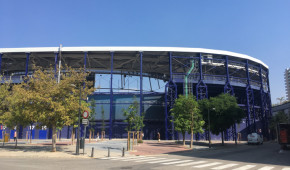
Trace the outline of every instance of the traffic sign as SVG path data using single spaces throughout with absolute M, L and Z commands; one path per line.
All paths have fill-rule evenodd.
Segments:
M 84 111 L 82 116 L 83 116 L 84 119 L 87 119 L 89 116 L 89 112 L 88 111 Z
M 87 119 L 82 119 L 82 124 L 84 125 L 88 125 L 89 124 L 89 120 Z

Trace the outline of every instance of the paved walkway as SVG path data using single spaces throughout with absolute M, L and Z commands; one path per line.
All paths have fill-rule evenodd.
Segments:
M 5 143 L 3 148 L 0 142 L 0 156 L 10 157 L 47 157 L 80 158 L 90 158 L 91 154 L 92 148 L 94 148 L 94 157 L 99 158 L 108 156 L 108 148 L 110 148 L 110 156 L 121 157 L 122 153 L 122 149 L 127 147 L 127 143 L 126 139 L 118 139 L 98 141 L 92 140 L 90 144 L 88 139 L 86 142 L 85 149 L 85 153 L 86 154 L 82 155 L 83 151 L 81 148 L 80 151 L 81 155 L 75 155 L 76 151 L 76 145 L 71 145 L 71 139 L 62 139 L 61 141 L 57 141 L 57 152 L 51 152 L 52 147 L 51 144 L 51 140 L 33 140 L 31 144 L 24 140 L 19 140 L 17 149 L 14 148 L 15 144 L 14 142 Z M 134 151 L 124 153 L 126 156 L 145 155 L 155 155 L 171 153 L 173 152 L 190 151 L 189 146 L 189 141 L 186 146 L 178 144 L 174 141 L 163 141 L 159 142 L 155 141 L 148 141 L 144 140 L 144 143 L 134 147 Z M 194 150 L 199 150 L 208 149 L 207 141 L 200 142 L 194 142 Z M 219 141 L 213 143 L 221 143 Z M 233 142 L 229 142 L 227 143 L 233 144 Z M 216 144 L 214 144 L 214 146 L 219 146 Z

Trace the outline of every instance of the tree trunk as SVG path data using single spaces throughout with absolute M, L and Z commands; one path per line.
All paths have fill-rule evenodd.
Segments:
M 52 152 L 56 152 L 56 137 L 57 139 L 56 127 L 54 124 L 52 127 Z
M 33 126 L 32 128 L 33 124 L 31 124 L 30 137 L 30 145 L 32 142 L 32 134 Z
M 192 148 L 193 144 L 192 146 L 193 142 L 193 130 L 191 130 L 191 135 L 190 148 Z
M 18 137 L 16 137 L 15 150 L 17 147 Z
M 183 145 L 185 145 L 185 132 L 182 132 L 183 140 Z
M 72 131 L 72 136 L 71 134 L 72 141 L 72 145 L 74 145 L 74 130 L 75 130 L 73 126 Z
M 224 147 L 224 132 L 220 133 L 222 134 L 222 144 Z

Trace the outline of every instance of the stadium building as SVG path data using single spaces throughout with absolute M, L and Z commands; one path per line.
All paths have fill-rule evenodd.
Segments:
M 216 96 L 221 93 L 228 93 L 237 97 L 239 105 L 247 115 L 241 124 L 236 125 L 224 132 L 226 140 L 232 140 L 236 138 L 237 132 L 242 133 L 243 139 L 249 133 L 261 128 L 265 137 L 269 137 L 268 124 L 271 114 L 271 104 L 269 84 L 269 73 L 268 66 L 258 59 L 242 54 L 218 50 L 196 48 L 162 47 L 61 47 L 29 48 L 0 48 L 0 70 L 4 77 L 17 84 L 22 81 L 23 76 L 33 75 L 33 64 L 46 68 L 55 66 L 55 72 L 59 64 L 76 68 L 83 68 L 90 73 L 89 79 L 94 80 L 96 85 L 101 87 L 89 97 L 95 99 L 97 106 L 95 120 L 91 125 L 98 132 L 101 128 L 102 117 L 100 113 L 103 107 L 105 112 L 106 134 L 108 138 L 122 138 L 127 137 L 122 109 L 126 109 L 135 99 L 139 103 L 139 113 L 144 112 L 145 116 L 144 139 L 154 139 L 159 131 L 162 139 L 176 139 L 180 136 L 176 132 L 175 134 L 170 111 L 178 94 L 190 93 L 196 96 L 197 100 Z M 32 127 L 20 127 L 19 136 L 24 138 L 27 131 L 33 130 L 33 138 L 51 138 L 51 132 L 49 128 L 36 129 Z M 61 138 L 70 138 L 72 127 L 64 127 L 60 133 Z M 208 131 L 203 134 L 196 134 L 196 140 L 208 139 Z M 13 135 L 13 129 L 9 132 Z M 105 78 L 107 83 L 103 83 Z

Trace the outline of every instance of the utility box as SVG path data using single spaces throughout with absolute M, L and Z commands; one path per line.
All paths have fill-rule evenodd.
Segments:
M 290 124 L 280 123 L 282 124 L 278 124 L 278 140 L 280 145 L 289 145 L 290 143 Z
M 10 137 L 9 133 L 5 133 L 4 138 L 4 142 L 8 142 L 9 141 L 9 137 Z

